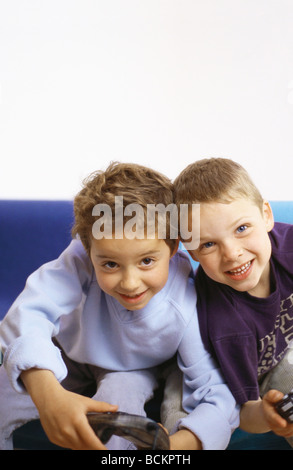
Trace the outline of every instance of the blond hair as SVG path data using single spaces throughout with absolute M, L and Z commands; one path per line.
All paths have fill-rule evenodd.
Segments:
M 149 168 L 136 164 L 112 162 L 105 171 L 97 171 L 84 180 L 82 189 L 76 196 L 74 200 L 74 208 L 75 222 L 72 232 L 73 237 L 79 236 L 86 250 L 89 254 L 92 237 L 92 228 L 95 221 L 98 217 L 92 215 L 93 209 L 97 204 L 107 204 L 112 210 L 113 214 L 115 210 L 115 196 L 123 196 L 123 204 L 124 208 L 130 204 L 139 204 L 143 209 L 145 214 L 148 204 L 157 204 L 161 203 L 167 206 L 173 203 L 173 187 L 171 181 L 166 177 L 160 173 Z M 165 241 L 172 252 L 176 244 L 176 240 L 170 238 L 170 231 L 168 227 L 170 221 L 167 215 L 167 233 Z M 125 225 L 127 218 L 125 215 L 123 221 Z
M 240 198 L 245 198 L 254 202 L 261 210 L 263 205 L 263 198 L 247 172 L 241 165 L 229 159 L 223 158 L 211 158 L 197 161 L 187 166 L 174 181 L 174 191 L 175 201 L 177 205 L 184 204 L 195 204 L 209 202 L 219 202 L 228 203 Z

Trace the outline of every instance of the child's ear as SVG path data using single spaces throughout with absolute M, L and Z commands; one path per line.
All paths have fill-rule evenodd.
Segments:
M 265 200 L 263 203 L 263 215 L 267 231 L 268 232 L 269 232 L 273 229 L 274 225 L 274 218 L 272 210 L 270 205 L 268 201 Z

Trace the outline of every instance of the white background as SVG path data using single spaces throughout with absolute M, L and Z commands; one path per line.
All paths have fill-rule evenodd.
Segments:
M 266 198 L 273 199 L 292 199 L 293 161 L 293 0 L 0 0 L 0 199 L 71 199 L 80 188 L 82 179 L 94 170 L 103 169 L 113 160 L 135 162 L 151 166 L 173 178 L 189 163 L 200 158 L 218 156 L 232 158 L 246 167 Z

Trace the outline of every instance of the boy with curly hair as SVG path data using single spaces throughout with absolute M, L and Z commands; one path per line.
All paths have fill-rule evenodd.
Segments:
M 164 238 L 159 237 L 158 224 L 160 217 L 156 214 L 154 227 L 149 227 L 148 211 L 149 205 L 160 204 L 169 208 L 173 203 L 173 189 L 170 180 L 157 172 L 139 165 L 126 164 L 113 164 L 108 168 L 91 176 L 75 199 L 74 207 L 75 217 L 74 236 L 78 235 L 58 259 L 43 266 L 29 277 L 25 289 L 15 301 L 0 326 L 0 340 L 4 354 L 5 369 L 0 370 L 1 399 L 0 404 L 0 449 L 12 448 L 12 433 L 21 424 L 39 417 L 50 440 L 56 444 L 73 449 L 106 449 L 87 423 L 86 413 L 118 410 L 145 416 L 144 405 L 150 399 L 157 384 L 158 367 L 178 353 L 178 363 L 185 377 L 183 402 L 188 415 L 177 422 L 173 433 L 170 437 L 171 449 L 221 449 L 227 447 L 232 431 L 239 423 L 239 411 L 217 365 L 204 349 L 199 332 L 196 308 L 196 293 L 189 259 L 184 253 L 177 251 L 178 241 L 172 234 L 170 212 L 163 214 L 166 227 Z M 108 449 L 132 449 L 130 442 L 114 435 L 107 444 Z

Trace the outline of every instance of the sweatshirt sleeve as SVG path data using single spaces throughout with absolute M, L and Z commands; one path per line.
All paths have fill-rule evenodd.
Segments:
M 177 422 L 175 431 L 181 428 L 186 428 L 193 432 L 201 441 L 204 450 L 221 450 L 226 448 L 230 441 L 232 432 L 239 426 L 239 413 L 240 409 L 224 380 L 218 365 L 205 349 L 201 339 L 197 317 L 195 314 L 191 320 L 186 330 L 181 342 L 178 353 L 178 364 L 184 375 L 183 392 L 183 407 L 188 415 Z
M 90 282 L 93 270 L 90 260 L 79 240 L 74 239 L 58 259 L 45 264 L 28 277 L 25 288 L 12 305 L 0 325 L 0 344 L 4 359 L 4 364 L 13 387 L 20 392 L 25 392 L 22 382 L 18 379 L 22 371 L 32 368 L 46 369 L 51 370 L 60 382 L 66 377 L 67 371 L 59 350 L 52 342 L 52 337 L 56 336 L 59 331 L 61 316 L 69 314 L 80 305 Z

